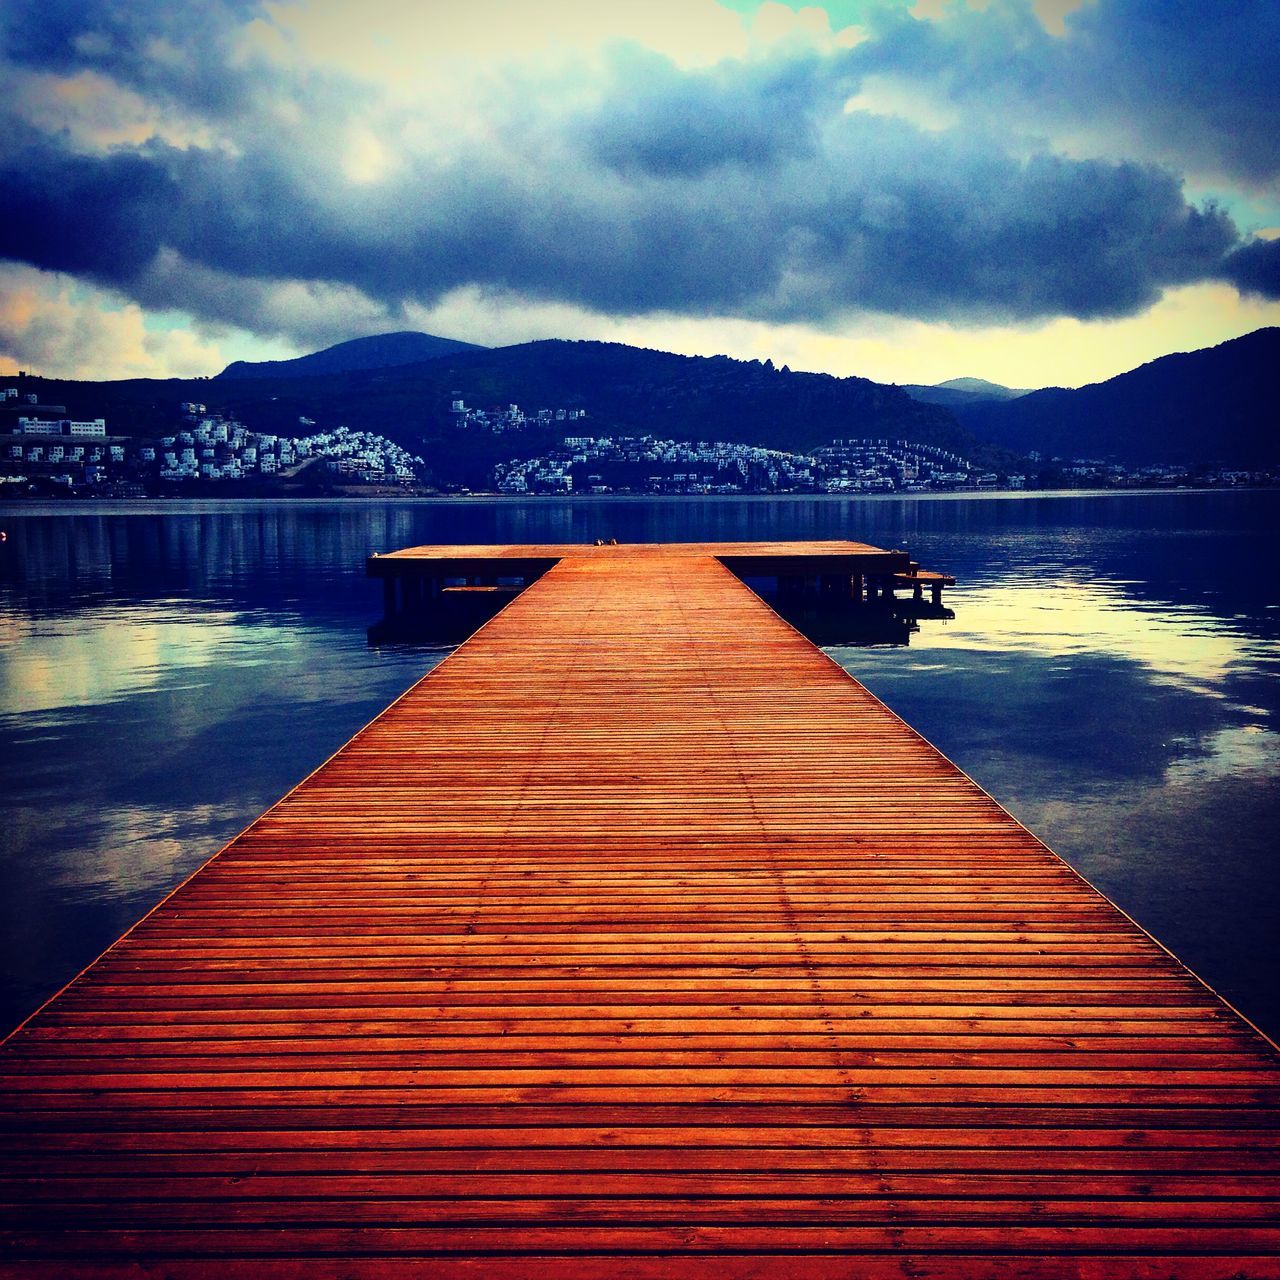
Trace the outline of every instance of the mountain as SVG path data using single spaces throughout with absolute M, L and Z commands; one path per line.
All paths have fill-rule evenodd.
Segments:
M 994 399 L 1012 399 L 1027 394 L 1029 389 L 1024 388 L 1018 389 L 1009 387 L 976 377 L 960 377 L 937 384 L 935 389 L 946 389 L 966 392 Z
M 485 350 L 479 345 L 412 331 L 402 331 L 349 340 L 311 354 L 288 360 L 254 362 L 238 361 L 229 364 L 217 377 L 221 379 L 314 376 L 394 367 L 418 363 L 465 350 Z
M 964 407 L 979 401 L 990 400 L 1010 400 L 1027 394 L 1027 389 L 1014 389 L 978 378 L 962 377 L 933 385 L 906 384 L 901 388 L 918 401 L 944 406 L 949 408 Z
M 984 441 L 1023 454 L 1036 449 L 1046 456 L 1115 459 L 1122 462 L 1219 463 L 1232 466 L 1272 465 L 1280 460 L 1276 405 L 1280 384 L 1280 328 L 1265 328 L 1211 348 L 1165 356 L 1106 381 L 1073 390 L 1057 388 L 1038 390 L 1011 401 L 985 401 L 952 408 L 959 420 Z
M 513 401 L 529 407 L 587 408 L 592 433 L 608 429 L 676 438 L 751 442 L 782 449 L 804 450 L 840 437 L 894 437 L 963 450 L 973 443 L 950 414 L 934 406 L 920 405 L 899 389 L 861 378 L 797 372 L 773 366 L 771 361 L 741 361 L 725 356 L 695 357 L 605 342 L 548 340 L 432 362 L 432 376 L 447 380 L 471 405 Z
M 692 357 L 610 343 L 550 340 L 496 349 L 470 348 L 412 364 L 325 374 L 299 372 L 283 361 L 286 372 L 201 379 L 88 383 L 32 378 L 22 380 L 21 391 L 38 392 L 41 401 L 65 404 L 74 416 L 105 416 L 112 434 L 155 436 L 173 430 L 181 401 L 196 401 L 233 416 L 255 430 L 291 436 L 341 425 L 380 432 L 428 459 L 438 481 L 483 487 L 495 463 L 542 452 L 566 435 L 565 422 L 506 435 L 459 427 L 449 405 L 457 398 L 476 408 L 516 403 L 527 409 L 584 409 L 588 416 L 574 424 L 581 435 L 646 434 L 675 439 L 721 440 L 803 451 L 839 438 L 907 439 L 951 450 L 984 462 L 998 454 L 980 447 L 945 408 L 916 402 L 900 389 L 859 378 L 792 372 L 766 361 L 739 361 L 726 356 Z

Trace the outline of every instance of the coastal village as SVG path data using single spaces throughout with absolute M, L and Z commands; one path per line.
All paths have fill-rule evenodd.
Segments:
M 1030 453 L 1022 470 L 986 470 L 954 452 L 902 439 L 840 439 L 802 454 L 738 442 L 673 440 L 656 434 L 586 433 L 590 416 L 586 408 L 544 408 L 526 412 L 516 403 L 477 409 L 456 397 L 448 412 L 455 433 L 481 432 L 511 438 L 513 457 L 492 469 L 490 492 L 507 495 L 575 495 L 912 494 L 1057 488 L 1122 488 L 1265 485 L 1277 482 L 1270 472 L 1154 464 L 1135 468 L 1100 459 L 1045 459 Z M 435 493 L 429 460 L 378 433 L 341 426 L 319 430 L 313 418 L 298 416 L 296 434 L 262 433 L 201 402 L 177 404 L 172 430 L 153 438 L 115 433 L 104 417 L 72 419 L 62 405 L 40 403 L 37 395 L 0 386 L 0 495 L 85 495 L 123 498 L 214 491 L 226 482 L 242 482 L 227 491 L 280 489 L 270 483 L 302 480 L 332 492 Z M 521 453 L 518 438 L 535 432 L 539 442 L 562 429 L 560 443 Z M 446 486 L 444 492 L 473 492 L 458 486 Z
M 916 492 L 997 487 L 1001 479 L 996 473 L 976 472 L 958 455 L 900 440 L 840 440 L 806 455 L 720 441 L 675 441 L 648 436 L 566 436 L 563 447 L 529 459 L 516 460 L 495 469 L 495 488 L 502 493 L 585 493 L 716 494 L 825 492 L 868 493 Z M 1022 487 L 1026 478 L 1018 475 L 1015 487 Z
M 418 485 L 424 479 L 424 461 L 382 435 L 341 427 L 316 432 L 314 420 L 299 416 L 296 436 L 259 433 L 199 402 L 180 402 L 173 432 L 154 438 L 109 434 L 106 419 L 73 420 L 62 405 L 41 404 L 34 393 L 19 398 L 16 388 L 2 388 L 0 394 L 6 429 L 0 436 L 0 483 L 12 490 L 35 486 L 46 491 L 132 497 L 185 484 L 293 477 L 315 462 L 335 481 L 406 488 Z

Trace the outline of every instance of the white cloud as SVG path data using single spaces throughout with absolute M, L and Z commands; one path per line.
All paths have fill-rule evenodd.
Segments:
M 13 110 L 22 118 L 47 132 L 64 132 L 75 149 L 86 152 L 101 152 L 120 145 L 137 145 L 156 138 L 178 147 L 213 145 L 213 132 L 203 123 L 160 110 L 135 91 L 96 71 L 84 70 L 70 76 L 48 73 L 12 72 L 8 89 Z
M 83 285 L 69 277 L 14 264 L 0 263 L 0 365 L 39 373 L 45 376 L 90 379 L 141 377 L 200 376 L 217 372 L 232 358 L 223 347 L 185 326 L 168 329 L 148 328 L 146 315 L 141 307 Z M 241 345 L 255 345 L 243 334 Z
M 413 91 L 414 96 L 434 96 L 445 81 L 476 68 L 512 63 L 576 62 L 619 40 L 631 40 L 670 57 L 682 66 L 708 65 L 728 56 L 742 56 L 748 49 L 747 23 L 713 0 L 612 0 L 605 4 L 571 0 L 539 0 L 535 3 L 512 0 L 470 0 L 466 3 L 423 4 L 413 0 L 368 0 L 356 6 L 345 0 L 283 0 L 268 6 L 269 21 L 255 24 L 248 37 L 251 47 L 279 58 L 338 68 L 350 74 Z

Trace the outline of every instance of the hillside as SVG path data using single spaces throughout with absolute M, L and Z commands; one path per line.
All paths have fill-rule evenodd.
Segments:
M 288 436 L 343 425 L 380 432 L 427 458 L 439 480 L 484 485 L 495 462 L 539 451 L 563 438 L 565 426 L 500 435 L 456 429 L 448 406 L 455 397 L 477 406 L 517 403 L 527 408 L 584 408 L 583 434 L 645 433 L 674 438 L 740 441 L 802 451 L 840 437 L 904 438 L 973 455 L 977 445 L 945 409 L 917 403 L 899 389 L 861 379 L 802 373 L 722 357 L 687 357 L 614 343 L 546 341 L 505 348 L 460 351 L 413 365 L 329 374 L 95 383 L 26 378 L 19 389 L 38 392 L 41 401 L 63 403 L 76 416 L 105 416 L 114 435 L 155 435 L 172 429 L 179 401 L 193 400 L 236 417 L 254 429 Z M 300 428 L 299 417 L 314 419 L 316 428 Z
M 478 345 L 413 331 L 403 331 L 348 340 L 314 353 L 288 360 L 255 362 L 235 361 L 217 375 L 219 379 L 312 376 L 394 367 L 418 363 L 461 351 L 486 349 Z
M 1231 466 L 1270 465 L 1280 460 L 1276 405 L 1280 364 L 1280 327 L 1262 329 L 1211 348 L 1166 356 L 1109 380 L 1074 390 L 1055 388 L 1036 391 L 1013 401 L 956 404 L 952 412 L 979 438 L 1020 454 L 1036 449 L 1046 456 L 1113 458 L 1122 462 L 1220 463 Z
M 962 450 L 973 444 L 948 412 L 916 403 L 899 389 L 856 377 L 843 378 L 774 368 L 771 362 L 741 361 L 724 356 L 690 357 L 613 343 L 544 341 L 434 362 L 471 404 L 508 399 L 532 406 L 586 407 L 594 422 L 622 430 L 681 438 L 746 441 L 779 448 L 804 450 L 838 437 L 880 436 L 905 438 Z

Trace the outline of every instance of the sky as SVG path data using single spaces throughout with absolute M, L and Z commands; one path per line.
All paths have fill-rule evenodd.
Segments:
M 0 369 L 85 378 L 213 375 L 232 359 L 284 358 L 366 334 L 411 328 L 493 346 L 551 337 L 601 339 L 908 384 L 972 375 L 1020 387 L 1093 383 L 1171 351 L 1196 349 L 1280 322 L 1280 4 L 1264 0 L 846 0 L 811 6 L 765 0 L 117 0 L 3 0 L 0 24 Z

